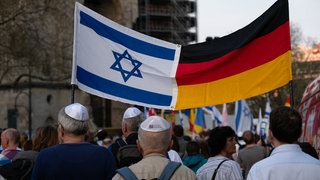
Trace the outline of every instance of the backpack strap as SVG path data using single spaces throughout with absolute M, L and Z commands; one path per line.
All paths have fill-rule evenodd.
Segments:
M 216 175 L 219 168 L 223 163 L 224 162 L 228 160 L 229 159 L 223 159 L 225 160 L 221 161 L 215 170 L 213 175 L 211 179 L 212 180 L 214 180 Z
M 168 161 L 170 162 L 166 165 L 159 178 L 159 180 L 170 180 L 172 176 L 175 172 L 181 165 L 181 163 L 176 162 L 172 161 Z
M 120 138 L 116 140 L 117 145 L 118 143 L 119 148 L 124 146 L 128 144 L 127 143 L 124 139 Z
M 138 180 L 135 174 L 127 167 L 123 167 L 121 168 L 116 170 L 116 172 L 120 174 L 125 180 Z

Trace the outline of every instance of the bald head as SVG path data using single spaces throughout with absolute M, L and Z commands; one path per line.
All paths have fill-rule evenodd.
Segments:
M 170 145 L 171 139 L 171 125 L 164 119 L 158 116 L 151 116 L 142 122 L 138 132 L 138 136 L 139 144 L 143 151 L 143 155 L 149 154 L 152 153 L 160 153 L 165 154 L 167 151 Z
M 4 150 L 5 149 L 10 148 L 10 149 L 14 149 L 18 147 L 20 142 L 20 134 L 17 130 L 13 128 L 9 128 L 2 132 L 1 137 L 1 144 Z

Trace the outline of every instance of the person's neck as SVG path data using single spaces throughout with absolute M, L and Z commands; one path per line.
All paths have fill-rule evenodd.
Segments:
M 161 155 L 167 156 L 167 151 L 160 150 L 156 149 L 152 149 L 148 150 L 143 150 L 143 155 L 142 153 L 143 157 L 149 154 L 156 153 L 163 154 Z
M 123 135 L 125 139 L 131 134 L 136 133 L 135 131 L 127 131 L 127 132 L 123 134 L 125 135 Z
M 17 150 L 18 146 L 16 145 L 11 145 L 9 146 L 4 149 L 5 151 L 12 150 Z
M 84 142 L 84 136 L 82 135 L 78 136 L 72 135 L 65 135 L 67 136 L 63 137 L 62 142 L 65 143 L 77 143 Z
M 246 147 L 248 147 L 248 148 L 256 146 L 257 145 L 253 143 L 251 144 L 247 144 Z
M 219 156 L 223 156 L 229 158 L 230 155 L 224 151 L 221 152 L 217 155 Z
M 273 139 L 275 140 L 271 141 L 271 143 L 275 148 L 281 146 L 281 145 L 290 144 L 285 142 L 280 142 L 280 141 Z

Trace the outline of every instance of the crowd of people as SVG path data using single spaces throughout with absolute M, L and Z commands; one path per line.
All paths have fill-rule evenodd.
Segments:
M 123 113 L 122 124 L 122 137 L 111 137 L 106 130 L 100 130 L 96 132 L 93 139 L 87 137 L 90 124 L 88 108 L 78 103 L 74 103 L 64 107 L 59 111 L 57 126 L 47 126 L 38 128 L 32 140 L 16 129 L 12 128 L 5 129 L 1 132 L 0 179 L 32 179 L 36 180 L 55 179 L 111 179 L 115 180 L 128 179 L 197 179 L 201 180 L 214 179 L 227 180 L 300 179 L 317 180 L 320 176 L 320 162 L 316 152 L 309 143 L 297 142 L 302 132 L 302 120 L 300 114 L 294 109 L 287 107 L 279 107 L 271 112 L 268 142 L 272 145 L 268 147 L 264 140 L 251 131 L 245 131 L 240 138 L 230 126 L 222 126 L 203 132 L 196 138 L 185 135 L 183 127 L 179 124 L 172 127 L 169 122 L 159 116 L 151 116 L 147 118 L 137 107 L 130 107 Z M 240 140 L 246 144 L 239 144 Z

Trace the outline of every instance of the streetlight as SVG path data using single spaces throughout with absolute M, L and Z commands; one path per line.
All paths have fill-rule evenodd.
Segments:
M 17 103 L 18 97 L 23 94 L 28 96 L 28 101 L 29 99 L 28 104 L 29 108 L 26 108 L 28 112 L 29 128 L 29 138 L 31 138 L 32 134 L 32 122 L 31 115 L 32 111 L 31 104 L 31 87 L 29 84 L 29 92 L 24 92 L 22 91 L 17 94 L 14 101 L 14 111 L 11 112 L 15 114 L 14 115 L 18 116 L 18 112 Z

